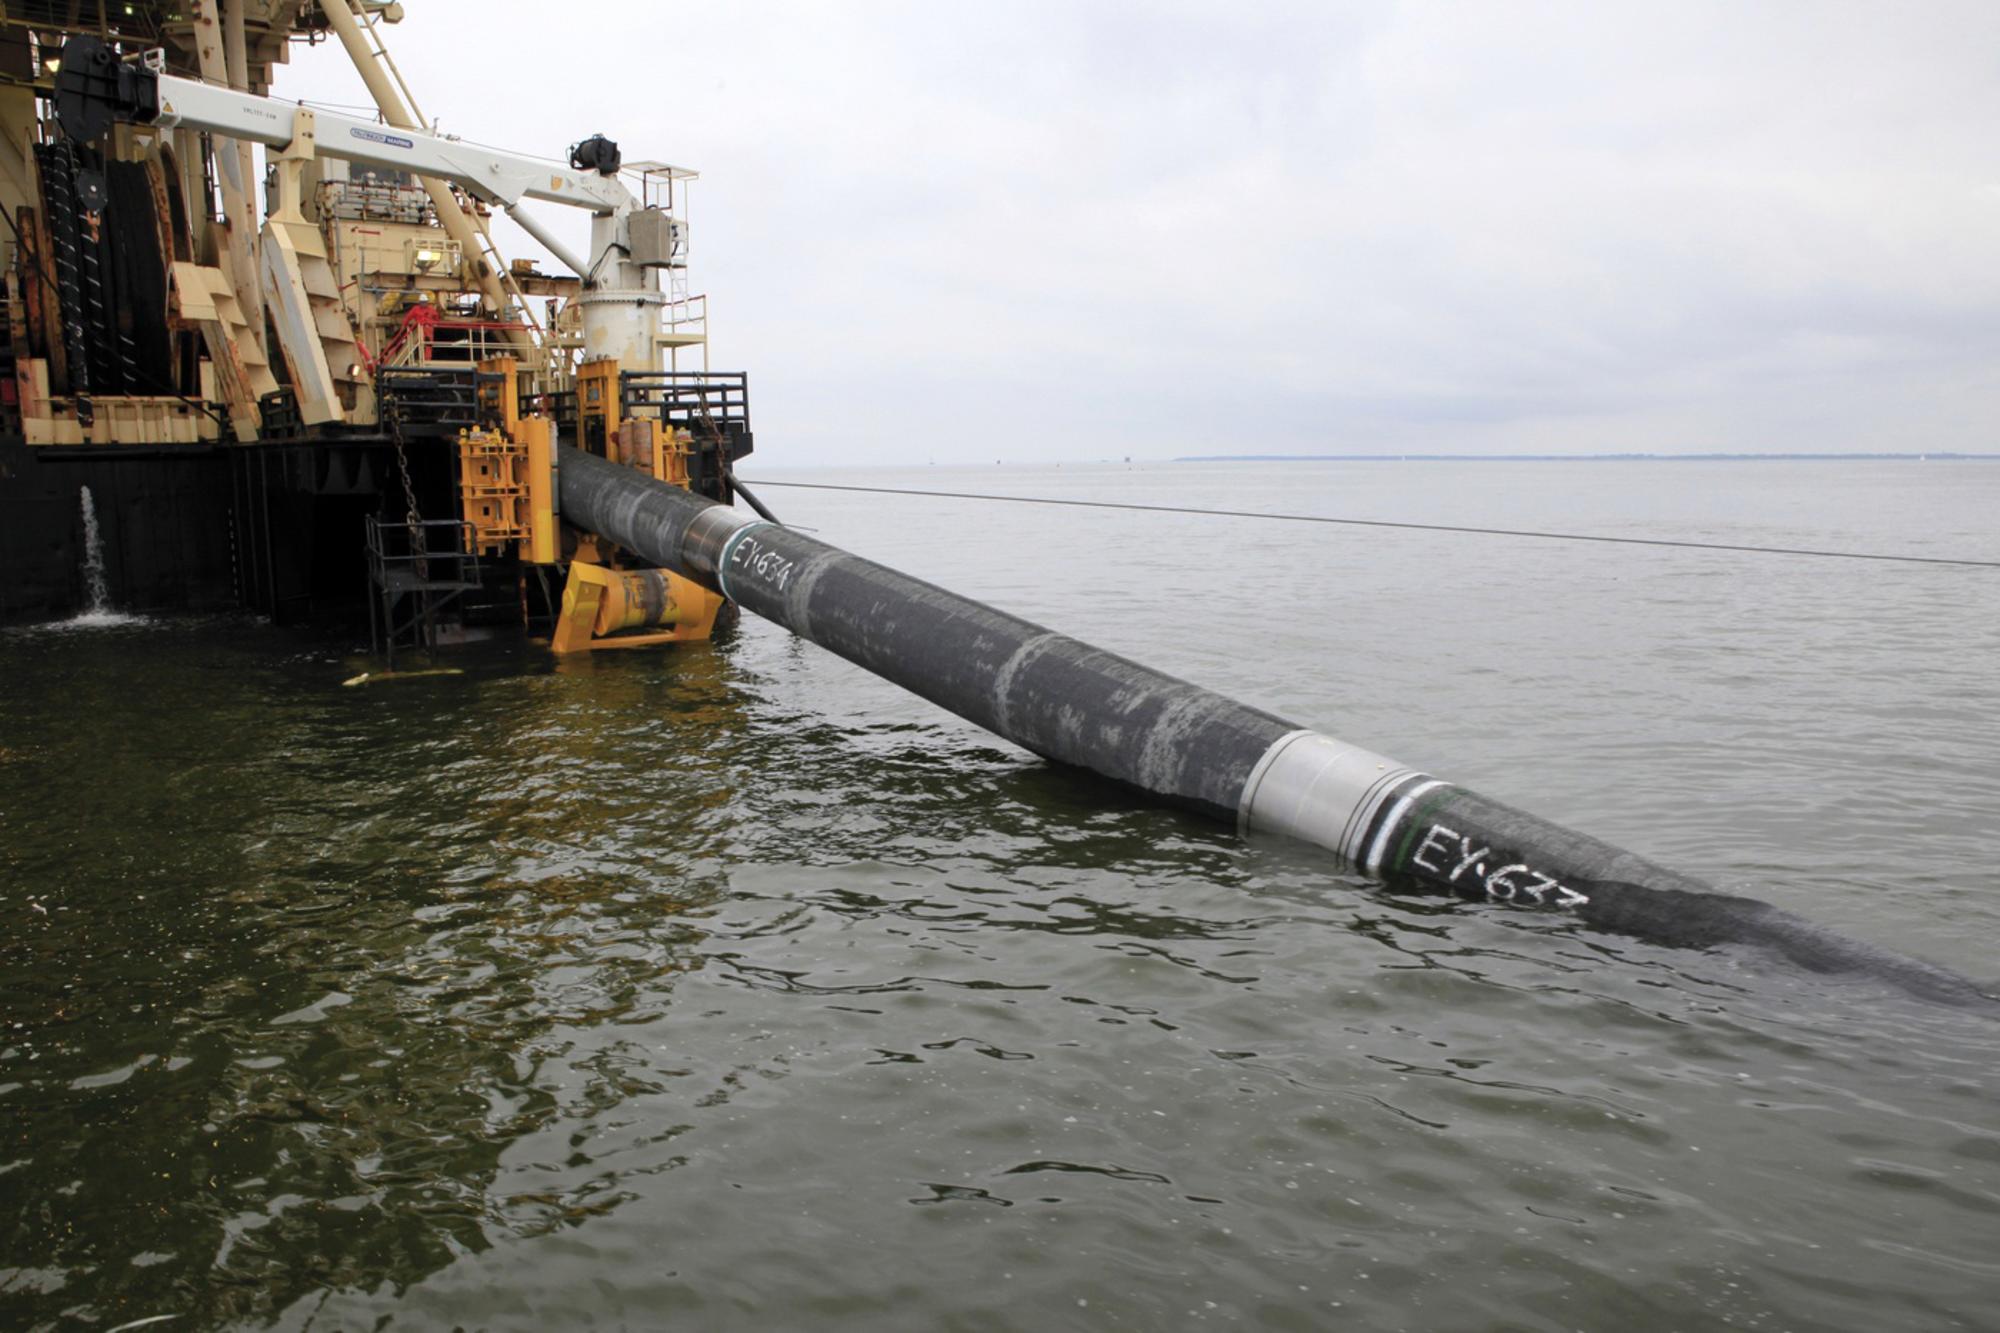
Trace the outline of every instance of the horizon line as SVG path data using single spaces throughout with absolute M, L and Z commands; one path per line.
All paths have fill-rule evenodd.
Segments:
M 1564 454 L 1406 453 L 1332 454 L 1215 454 L 1175 456 L 1171 462 L 1430 461 L 1516 461 L 1549 462 L 1588 461 L 1601 462 L 1644 461 L 2000 461 L 2000 453 L 1971 453 L 1959 451 L 1889 452 L 1857 451 L 1853 452 L 1747 452 L 1657 453 L 1635 452 Z

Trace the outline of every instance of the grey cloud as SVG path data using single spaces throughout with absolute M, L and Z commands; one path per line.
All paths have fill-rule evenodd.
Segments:
M 713 294 L 717 364 L 752 371 L 766 463 L 1362 450 L 1987 449 L 1994 414 L 2000 304 L 2000 184 L 1985 133 L 2000 105 L 1988 68 L 2000 19 L 1992 6 L 1672 5 L 573 5 L 557 31 L 544 4 L 485 3 L 476 11 L 420 0 L 390 41 L 427 110 L 467 137 L 549 152 L 602 128 L 628 151 L 700 167 L 694 203 L 696 286 Z M 337 51 L 302 52 L 279 86 L 285 95 L 362 100 Z M 549 217 L 580 246 L 581 219 Z

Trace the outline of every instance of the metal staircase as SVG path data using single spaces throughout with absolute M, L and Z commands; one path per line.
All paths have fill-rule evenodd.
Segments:
M 453 603 L 484 586 L 479 557 L 472 552 L 469 525 L 458 520 L 427 520 L 415 522 L 387 522 L 370 515 L 365 522 L 371 590 L 370 623 L 372 648 L 386 656 L 389 670 L 394 671 L 397 647 L 402 644 L 428 652 L 436 651 L 441 616 Z

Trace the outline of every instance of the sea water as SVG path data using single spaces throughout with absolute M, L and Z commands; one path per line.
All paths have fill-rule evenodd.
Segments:
M 93 1328 L 172 1313 L 171 1327 L 1927 1329 L 2000 1325 L 2000 1029 L 1748 951 L 1677 951 L 1580 929 L 1560 915 L 1406 894 L 1369 883 L 1308 849 L 1255 840 L 1043 763 L 761 622 L 707 645 L 552 661 L 525 643 L 450 653 L 466 674 L 341 689 L 365 662 L 351 634 L 292 635 L 245 621 L 160 621 L 87 635 L 0 637 L 0 1324 Z M 1997 977 L 2000 572 L 775 489 L 765 498 L 820 536 L 1880 944 Z M 1409 463 L 779 471 L 792 479 L 1997 559 L 2000 465 L 1968 463 Z

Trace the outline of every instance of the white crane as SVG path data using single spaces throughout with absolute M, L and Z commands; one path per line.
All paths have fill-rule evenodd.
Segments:
M 167 74 L 158 50 L 127 59 L 102 40 L 83 35 L 65 43 L 56 90 L 57 117 L 66 134 L 82 142 L 96 141 L 118 123 L 213 133 L 266 146 L 278 170 L 279 202 L 266 223 L 262 250 L 264 289 L 296 377 L 321 382 L 297 386 L 307 421 L 339 419 L 334 384 L 359 378 L 358 364 L 325 346 L 353 339 L 331 325 L 332 282 L 323 245 L 300 208 L 300 167 L 319 155 L 450 182 L 482 202 L 502 208 L 581 279 L 585 358 L 614 357 L 626 371 L 658 370 L 662 294 L 658 270 L 680 262 L 681 225 L 660 209 L 644 206 L 620 180 L 618 146 L 599 136 L 580 143 L 570 166 L 413 128 L 403 128 Z M 590 259 L 583 262 L 521 205 L 528 199 L 587 209 L 593 216 Z

